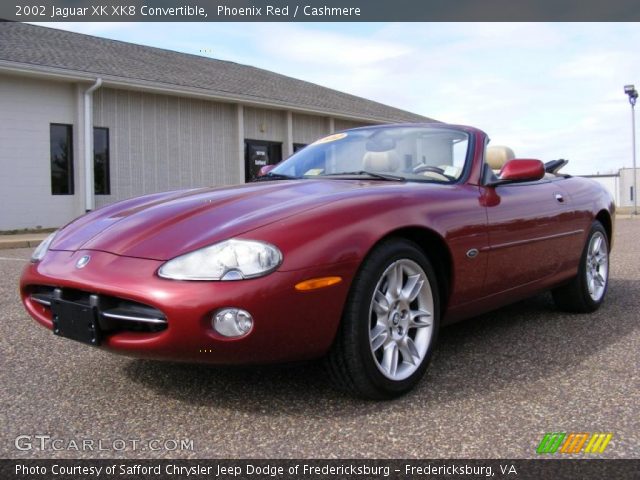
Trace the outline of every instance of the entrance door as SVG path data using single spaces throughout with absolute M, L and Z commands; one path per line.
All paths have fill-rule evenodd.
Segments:
M 294 143 L 293 146 L 293 153 L 296 153 L 306 147 L 309 144 L 299 143 Z
M 266 165 L 274 165 L 278 163 L 282 160 L 282 143 L 256 140 L 245 140 L 245 181 L 248 182 L 256 178 L 260 169 Z

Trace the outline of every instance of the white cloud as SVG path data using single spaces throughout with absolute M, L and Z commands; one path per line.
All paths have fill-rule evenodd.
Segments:
M 361 37 L 350 34 L 333 32 L 311 27 L 304 27 L 294 24 L 280 24 L 277 28 L 277 35 L 274 35 L 274 28 L 268 24 L 261 24 L 256 27 L 261 38 L 259 47 L 268 55 L 306 65 L 314 65 L 326 68 L 342 68 L 346 67 L 352 70 L 405 55 L 411 52 L 411 48 L 403 42 L 395 42 Z

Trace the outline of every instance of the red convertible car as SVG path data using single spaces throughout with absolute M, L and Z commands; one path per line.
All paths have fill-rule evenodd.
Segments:
M 412 389 L 426 370 L 440 327 L 550 289 L 560 309 L 587 313 L 599 308 L 607 291 L 614 208 L 610 194 L 595 182 L 558 173 L 565 160 L 516 159 L 508 147 L 489 147 L 486 134 L 475 128 L 441 124 L 410 124 L 359 128 L 331 135 L 312 143 L 250 184 L 220 188 L 203 188 L 154 194 L 119 202 L 84 215 L 48 237 L 36 250 L 21 279 L 21 296 L 28 313 L 57 335 L 133 356 L 221 364 L 276 362 L 325 357 L 329 374 L 342 388 L 367 398 L 391 398 Z

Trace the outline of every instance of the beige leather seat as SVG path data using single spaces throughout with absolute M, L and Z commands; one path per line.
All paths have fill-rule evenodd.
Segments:
M 514 152 L 511 148 L 504 146 L 492 146 L 487 148 L 486 153 L 486 162 L 493 171 L 499 172 L 506 163 L 511 160 L 515 158 Z
M 373 171 L 392 172 L 396 171 L 400 166 L 400 159 L 395 151 L 387 151 L 383 152 L 367 152 L 363 158 L 363 170 Z

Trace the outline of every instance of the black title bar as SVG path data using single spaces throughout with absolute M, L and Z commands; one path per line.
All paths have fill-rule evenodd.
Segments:
M 640 21 L 640 2 L 633 0 L 437 0 L 263 0 L 120 0 L 3 0 L 0 4 L 0 19 L 15 21 L 44 22 L 128 22 L 137 21 L 226 22 L 341 22 L 380 21 L 410 22 L 445 21 Z
M 381 479 L 479 479 L 483 478 L 524 480 L 549 478 L 586 480 L 607 478 L 622 480 L 635 478 L 640 468 L 640 460 L 592 460 L 588 459 L 492 460 L 457 459 L 417 460 L 370 460 L 362 459 L 340 460 L 124 460 L 120 459 L 102 460 L 33 460 L 5 459 L 0 461 L 0 478 L 7 480 L 17 479 L 68 480 L 82 479 L 173 480 L 187 478 L 191 480 L 228 480 L 243 479 L 260 480 Z

